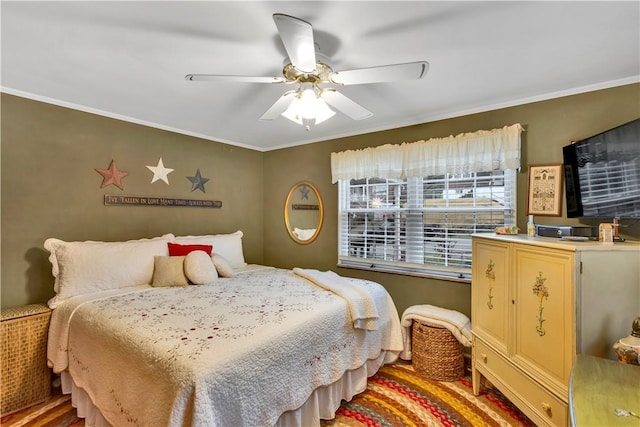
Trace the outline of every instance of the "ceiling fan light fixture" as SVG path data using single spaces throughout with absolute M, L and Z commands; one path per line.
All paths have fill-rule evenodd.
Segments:
M 335 115 L 335 111 L 334 111 L 328 106 L 324 100 L 317 98 L 319 102 L 317 103 L 315 121 L 316 125 L 321 123 L 327 120 Z
M 336 113 L 326 103 L 323 99 L 320 98 L 313 87 L 302 87 L 301 87 L 289 106 L 281 115 L 286 118 L 299 124 L 305 126 L 308 130 L 310 126 L 319 124 L 331 118 Z
M 298 112 L 303 118 L 311 119 L 316 117 L 316 110 L 319 105 L 317 97 L 313 89 L 308 88 L 302 91 L 299 95 L 297 106 Z
M 298 124 L 302 125 L 302 118 L 300 114 L 299 115 L 298 110 L 296 107 L 297 101 L 298 103 L 298 99 L 296 96 L 287 109 L 282 113 L 280 114 L 284 117 Z

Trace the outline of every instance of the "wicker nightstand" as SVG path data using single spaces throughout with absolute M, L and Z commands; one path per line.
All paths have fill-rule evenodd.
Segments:
M 51 373 L 47 365 L 46 357 L 48 332 L 51 311 L 45 304 L 32 304 L 24 306 L 2 309 L 0 322 L 1 394 L 0 400 L 1 404 L 0 414 L 5 415 L 44 401 L 51 395 Z

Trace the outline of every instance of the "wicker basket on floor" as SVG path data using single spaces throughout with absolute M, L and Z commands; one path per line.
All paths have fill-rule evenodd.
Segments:
M 4 416 L 8 414 L 46 400 L 50 396 L 51 382 L 51 370 L 47 367 L 46 350 L 51 311 L 45 304 L 32 304 L 25 306 L 1 309 L 0 331 L 1 385 L 1 401 L 0 414 Z
M 412 327 L 412 359 L 414 369 L 420 374 L 430 379 L 441 381 L 454 381 L 464 376 L 464 361 L 463 346 L 448 329 L 441 327 L 425 323 L 417 320 L 413 320 Z

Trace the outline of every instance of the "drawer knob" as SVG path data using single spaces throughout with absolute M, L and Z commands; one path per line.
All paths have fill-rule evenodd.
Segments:
M 488 359 L 487 355 L 483 353 L 482 355 L 481 353 L 481 358 L 484 363 L 486 363 Z
M 542 402 L 541 406 L 542 406 L 543 411 L 549 416 L 551 416 L 551 405 L 545 402 Z

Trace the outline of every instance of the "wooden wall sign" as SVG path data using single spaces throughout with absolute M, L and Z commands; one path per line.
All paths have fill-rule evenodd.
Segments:
M 110 195 L 104 195 L 104 204 L 110 206 L 158 206 L 181 207 L 217 208 L 222 208 L 222 202 L 211 200 L 189 199 L 170 198 L 158 197 L 134 196 Z
M 315 204 L 293 204 L 292 207 L 295 210 L 319 210 L 319 205 Z

